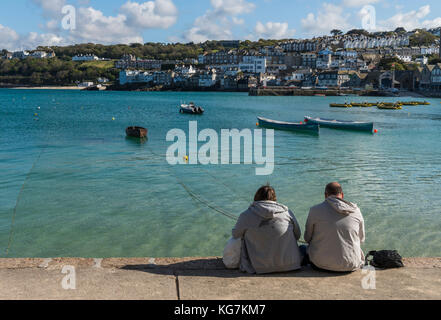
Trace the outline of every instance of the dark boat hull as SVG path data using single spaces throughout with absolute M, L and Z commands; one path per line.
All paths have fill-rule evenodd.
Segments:
M 202 115 L 204 112 L 204 110 L 198 111 L 190 110 L 185 108 L 181 108 L 180 111 L 182 113 L 189 114 L 193 114 Z
M 146 128 L 138 127 L 130 127 L 126 128 L 126 135 L 130 137 L 139 138 L 146 138 L 147 136 L 148 131 Z
M 267 128 L 280 130 L 300 132 L 316 134 L 319 134 L 319 125 L 315 124 L 307 124 L 287 122 L 277 121 L 258 117 L 259 125 L 259 126 Z
M 305 121 L 308 123 L 321 125 L 319 126 L 328 128 L 337 129 L 347 130 L 373 132 L 374 122 L 364 122 L 346 121 L 342 121 L 326 119 L 315 118 L 305 117 Z

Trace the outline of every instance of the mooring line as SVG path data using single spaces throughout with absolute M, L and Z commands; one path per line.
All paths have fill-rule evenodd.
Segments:
M 218 178 L 213 175 L 206 170 L 202 168 L 200 169 L 203 171 L 214 180 L 219 183 L 226 187 L 229 190 L 233 192 L 233 194 L 237 194 L 237 191 L 234 190 L 229 186 Z M 241 196 L 236 196 L 236 198 L 245 202 L 249 204 L 250 200 L 249 199 L 245 199 L 245 197 Z
M 7 256 L 12 243 L 14 227 L 15 225 L 15 220 L 16 216 L 17 208 L 21 199 L 22 194 L 25 186 L 31 174 L 34 169 L 36 164 L 39 160 L 44 152 L 46 148 L 43 148 L 40 153 L 34 162 L 31 168 L 27 174 L 19 192 L 13 212 L 11 222 L 11 227 L 8 241 L 8 245 L 5 251 L 5 255 Z
M 177 181 L 192 198 L 197 201 L 203 204 L 209 208 L 231 219 L 232 220 L 237 221 L 239 217 L 220 208 L 216 206 L 212 205 L 207 201 L 196 194 L 174 173 L 172 169 L 167 166 L 167 170 L 174 176 Z M 153 151 L 152 148 L 148 147 L 148 148 L 152 154 L 156 156 L 157 156 L 161 157 Z M 296 242 L 303 244 L 309 244 L 303 240 L 299 240 Z M 214 176 L 212 178 L 217 180 Z M 223 185 L 227 187 L 225 184 Z M 205 171 L 207 170 L 202 169 Z M 231 190 L 229 187 L 228 188 Z
M 166 165 L 167 170 L 174 176 L 177 181 L 179 185 L 181 185 L 188 194 L 195 200 L 203 204 L 209 208 L 237 222 L 238 218 L 236 215 L 226 211 L 221 208 L 211 204 L 206 200 L 199 196 L 188 187 L 173 171 L 169 166 L 170 165 Z M 160 156 L 159 155 L 155 153 L 152 149 L 153 148 L 148 147 L 151 153 L 155 155 L 156 156 Z

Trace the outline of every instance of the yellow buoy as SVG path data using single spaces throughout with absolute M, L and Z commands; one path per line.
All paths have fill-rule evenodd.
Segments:
M 115 121 L 115 117 L 112 117 L 112 120 Z

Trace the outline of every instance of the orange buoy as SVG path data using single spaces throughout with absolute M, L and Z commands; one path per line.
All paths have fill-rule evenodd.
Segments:
M 259 123 L 257 121 L 256 126 L 259 126 Z

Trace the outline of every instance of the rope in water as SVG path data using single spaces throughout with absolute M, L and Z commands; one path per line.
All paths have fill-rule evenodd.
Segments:
M 202 168 L 200 169 L 203 171 L 214 180 L 221 184 L 229 190 L 234 194 L 237 194 L 237 191 L 234 190 L 229 186 L 218 178 L 214 176 L 206 170 Z M 237 196 L 235 197 L 247 203 L 250 203 L 250 199 L 246 199 L 245 197 L 241 196 Z
M 6 257 L 9 253 L 9 252 L 12 242 L 14 230 L 17 208 L 21 199 L 24 188 L 30 176 L 41 156 L 44 153 L 45 149 L 42 149 L 40 153 L 34 162 L 30 170 L 27 174 L 19 192 L 13 212 L 11 222 L 11 227 L 8 241 L 8 245 L 5 251 L 5 252 Z
M 174 172 L 168 165 L 166 167 L 169 172 L 174 176 L 177 181 L 179 185 L 181 185 L 184 189 L 190 196 L 192 198 L 198 202 L 202 203 L 203 204 L 209 208 L 237 222 L 238 218 L 236 215 L 226 211 L 221 208 L 210 203 L 206 200 L 199 196 L 188 187 Z M 150 152 L 156 156 L 160 157 L 160 155 L 156 154 L 149 146 Z
M 231 219 L 236 221 L 239 220 L 237 216 L 211 204 L 207 201 L 196 194 L 183 182 L 177 176 L 172 170 L 172 169 L 167 166 L 168 171 L 173 175 L 178 182 L 191 197 L 195 200 L 203 204 L 209 208 Z M 149 147 L 151 153 L 155 155 L 156 156 L 161 156 L 157 154 Z M 308 244 L 308 243 L 302 240 L 298 240 L 298 242 L 304 244 Z M 229 187 L 222 183 L 223 185 L 227 187 L 231 190 Z M 208 171 L 204 170 L 202 170 L 206 172 Z
M 203 199 L 197 195 L 191 190 L 182 182 L 178 179 L 178 183 L 183 187 L 192 198 L 207 206 L 209 208 L 233 220 L 237 221 L 238 217 L 233 214 L 226 211 L 216 206 L 212 205 L 207 201 Z

